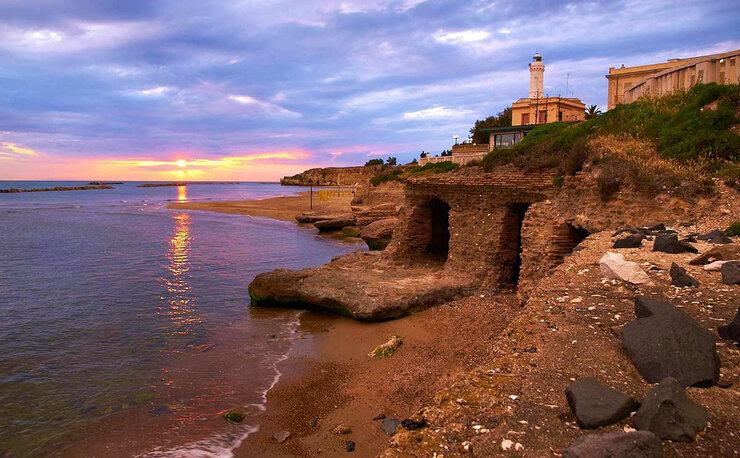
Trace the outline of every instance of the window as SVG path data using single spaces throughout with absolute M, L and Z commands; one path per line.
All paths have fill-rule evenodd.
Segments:
M 515 145 L 518 141 L 518 137 L 517 133 L 506 133 L 502 134 L 495 134 L 495 143 L 494 148 L 498 149 L 499 148 L 509 148 Z
M 546 123 L 547 121 L 547 111 L 545 110 L 541 110 L 539 113 L 538 123 Z
M 730 61 L 730 66 L 735 66 L 735 58 L 731 58 Z
M 563 113 L 562 111 L 558 111 L 558 121 L 563 121 Z
M 530 123 L 530 118 L 529 113 L 522 113 L 521 116 L 521 123 L 522 125 L 526 125 Z

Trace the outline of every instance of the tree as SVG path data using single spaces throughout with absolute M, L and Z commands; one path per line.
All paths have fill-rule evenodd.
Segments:
M 377 159 L 372 159 L 366 162 L 365 166 L 383 165 L 384 164 L 384 160 L 380 158 L 375 158 Z
M 393 166 L 397 165 L 397 158 L 395 157 L 388 157 L 388 158 L 386 161 L 387 164 Z
M 450 150 L 445 150 L 441 152 L 440 156 L 444 157 L 451 156 L 452 156 L 452 151 Z
M 489 142 L 489 136 L 488 132 L 482 132 L 481 129 L 488 128 L 510 126 L 512 125 L 512 110 L 510 106 L 494 116 L 490 116 L 482 120 L 476 120 L 474 126 L 470 131 L 473 143 L 480 144 L 484 144 Z
M 591 119 L 596 117 L 602 114 L 601 110 L 600 109 L 597 105 L 591 105 L 586 108 L 585 113 L 585 118 L 587 119 Z
M 420 158 L 424 158 L 427 157 L 427 153 L 424 151 L 423 150 L 420 154 Z

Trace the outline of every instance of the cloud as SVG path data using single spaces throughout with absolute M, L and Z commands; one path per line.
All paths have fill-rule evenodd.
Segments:
M 405 112 L 402 117 L 404 120 L 420 120 L 441 119 L 458 118 L 468 116 L 470 116 L 471 112 L 470 110 L 462 109 L 452 109 L 441 106 L 433 107 L 412 112 Z
M 449 32 L 438 32 L 434 37 L 437 42 L 448 44 L 454 44 L 456 45 L 482 41 L 486 39 L 490 36 L 490 32 L 483 30 L 463 30 L 465 31 Z
M 0 144 L 0 159 L 7 159 L 38 156 L 40 154 L 38 152 L 30 148 L 23 147 L 11 142 L 4 142 Z
M 260 101 L 248 95 L 230 95 L 226 98 L 238 104 L 257 107 L 263 111 L 264 115 L 271 116 L 276 116 L 292 118 L 301 118 L 301 114 L 284 108 L 276 104 Z

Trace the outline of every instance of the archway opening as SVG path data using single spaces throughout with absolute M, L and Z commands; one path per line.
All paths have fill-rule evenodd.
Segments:
M 529 205 L 524 203 L 515 203 L 506 206 L 506 211 L 502 227 L 500 238 L 499 264 L 500 268 L 499 283 L 503 286 L 515 288 L 518 285 L 522 262 L 522 225 Z
M 435 198 L 429 201 L 425 206 L 428 221 L 427 225 L 429 238 L 424 250 L 425 254 L 434 259 L 440 261 L 446 261 L 448 257 L 450 236 L 449 227 L 449 205 L 440 199 Z

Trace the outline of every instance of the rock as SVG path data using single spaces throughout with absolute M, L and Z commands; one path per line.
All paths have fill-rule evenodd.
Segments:
M 615 432 L 603 434 L 592 434 L 576 439 L 563 453 L 562 458 L 662 458 L 662 447 L 660 439 L 654 434 L 648 431 L 632 431 L 630 432 Z
M 272 437 L 279 443 L 281 443 L 288 439 L 289 436 L 290 438 L 290 432 L 285 430 L 274 433 Z
M 664 223 L 658 223 L 656 224 L 650 225 L 646 228 L 650 231 L 654 232 L 658 232 L 667 230 L 667 228 Z
M 698 253 L 697 249 L 688 243 L 679 241 L 676 234 L 660 234 L 656 236 L 654 243 L 653 251 L 659 251 L 674 254 L 686 252 Z
M 680 267 L 679 265 L 673 262 L 670 269 L 671 285 L 679 287 L 692 287 L 699 286 L 699 282 L 688 274 L 685 268 Z
M 703 266 L 703 270 L 708 271 L 720 271 L 722 266 L 726 263 L 731 261 L 715 261 L 710 263 Z
M 700 235 L 696 237 L 697 239 L 707 241 L 714 244 L 726 244 L 733 243 L 732 239 L 727 236 L 724 231 L 719 229 L 715 229 L 705 234 Z
M 721 245 L 713 248 L 707 252 L 701 255 L 696 257 L 688 263 L 692 265 L 704 265 L 714 261 L 721 260 L 727 261 L 731 260 L 740 259 L 740 244 L 736 244 Z
M 426 426 L 427 426 L 427 424 L 426 420 L 422 418 L 421 420 L 410 419 L 406 419 L 401 422 L 401 426 L 409 430 L 414 430 L 422 428 Z
M 718 327 L 718 333 L 721 338 L 727 340 L 734 342 L 740 342 L 740 308 L 739 306 L 737 312 L 733 320 L 729 323 L 725 325 Z
M 722 283 L 728 285 L 735 285 L 740 283 L 740 261 L 730 261 L 725 263 L 721 267 L 720 271 L 721 273 Z
M 297 222 L 303 224 L 313 224 L 317 222 L 325 220 L 332 219 L 336 217 L 336 215 L 332 216 L 333 215 L 322 215 L 310 213 L 305 213 L 295 217 Z
M 373 222 L 364 227 L 359 235 L 367 244 L 371 250 L 383 250 L 387 246 L 391 239 L 394 230 L 398 222 L 398 218 L 394 217 L 384 218 Z
M 635 227 L 625 227 L 615 231 L 612 235 L 612 237 L 616 237 L 619 236 L 624 233 L 633 234 L 638 234 L 643 236 L 643 238 L 645 234 L 643 229 Z
M 692 243 L 696 243 L 697 241 L 697 239 L 693 236 L 687 236 L 680 240 L 681 242 Z
M 378 414 L 371 419 L 374 421 L 382 420 L 386 418 L 386 416 L 384 413 L 380 413 Z
M 361 231 L 360 227 L 354 226 L 347 226 L 342 229 L 342 235 L 345 237 L 360 237 Z
M 635 424 L 638 430 L 649 430 L 661 439 L 689 442 L 694 440 L 695 435 L 706 427 L 708 419 L 708 413 L 703 407 L 695 403 L 686 396 L 684 390 L 676 379 L 669 377 L 664 379 L 657 385 L 651 388 L 647 393 L 640 408 L 635 416 Z
M 335 427 L 332 431 L 334 434 L 339 435 L 344 435 L 348 434 L 352 432 L 352 429 L 350 425 L 344 424 L 339 424 L 339 425 Z
M 396 336 L 392 336 L 388 341 L 378 346 L 372 351 L 367 355 L 374 358 L 384 357 L 393 355 L 398 348 L 402 345 L 403 341 L 400 337 Z
M 349 439 L 346 443 L 345 448 L 347 452 L 351 452 L 350 453 L 355 451 L 356 445 L 354 441 L 350 440 Z
M 381 429 L 389 436 L 395 436 L 397 428 L 401 423 L 396 419 L 390 418 L 386 418 L 381 421 Z
M 640 233 L 632 234 L 622 238 L 616 240 L 611 248 L 638 248 L 642 246 L 642 241 L 645 237 Z
M 606 278 L 617 279 L 629 282 L 635 284 L 652 284 L 652 282 L 647 274 L 641 269 L 637 263 L 626 261 L 622 255 L 617 253 L 607 252 L 599 261 L 600 270 Z
M 328 231 L 340 230 L 347 226 L 352 226 L 355 224 L 355 220 L 353 216 L 345 216 L 343 217 L 328 219 L 318 221 L 313 224 L 318 230 L 323 232 Z
M 640 374 L 648 383 L 656 383 L 667 377 L 674 377 L 684 386 L 711 386 L 716 384 L 719 379 L 719 358 L 716 351 L 714 336 L 688 315 L 666 303 L 648 298 L 639 298 L 635 303 L 635 312 L 638 318 L 624 326 L 622 334 L 624 347 Z
M 633 398 L 611 388 L 603 385 L 591 377 L 584 377 L 570 384 L 566 389 L 566 396 L 568 403 L 580 426 L 590 429 L 613 424 L 629 416 L 631 412 L 636 410 L 640 406 Z
M 229 411 L 223 414 L 223 418 L 232 423 L 240 423 L 243 421 L 244 417 L 245 416 L 241 413 L 236 411 Z

